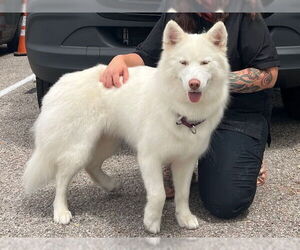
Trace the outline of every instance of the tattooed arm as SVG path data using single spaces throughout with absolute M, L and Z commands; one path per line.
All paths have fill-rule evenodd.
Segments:
M 231 72 L 230 75 L 230 91 L 236 93 L 251 93 L 260 91 L 265 89 L 272 88 L 275 84 L 277 79 L 278 73 L 278 69 L 277 67 L 273 67 L 265 70 L 261 70 L 254 68 L 249 68 L 239 71 Z

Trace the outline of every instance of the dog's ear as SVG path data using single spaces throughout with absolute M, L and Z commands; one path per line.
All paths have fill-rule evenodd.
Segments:
M 164 31 L 163 38 L 163 49 L 165 49 L 173 46 L 179 43 L 183 39 L 186 34 L 185 33 L 182 29 L 175 21 L 171 20 L 167 23 L 167 24 Z
M 207 32 L 207 36 L 210 41 L 216 46 L 218 47 L 225 52 L 227 49 L 227 44 L 228 34 L 225 26 L 223 22 L 219 21 Z

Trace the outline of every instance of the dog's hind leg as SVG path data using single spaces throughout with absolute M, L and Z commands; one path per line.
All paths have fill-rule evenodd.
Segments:
M 94 182 L 95 183 L 105 190 L 110 192 L 111 191 L 117 190 L 120 186 L 120 184 L 114 179 L 110 177 L 102 171 L 101 167 L 104 161 L 108 158 L 113 155 L 116 150 L 119 146 L 120 145 L 119 140 L 112 137 L 106 136 L 102 136 L 98 143 L 94 153 L 93 159 L 91 160 L 90 164 L 86 166 L 86 170 L 89 175 Z
M 74 175 L 78 173 L 81 169 L 85 167 L 90 160 L 91 152 L 91 145 L 82 144 L 79 146 L 77 145 L 70 148 L 60 156 L 57 162 L 56 185 L 56 193 L 53 205 L 54 209 L 54 221 L 60 224 L 68 224 L 72 217 L 71 213 L 68 208 L 67 199 L 67 192 L 68 186 L 72 179 Z

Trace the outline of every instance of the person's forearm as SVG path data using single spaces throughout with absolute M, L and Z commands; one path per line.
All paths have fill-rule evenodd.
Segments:
M 121 56 L 128 67 L 131 67 L 144 65 L 144 61 L 143 60 L 139 55 L 135 53 L 131 53 L 131 54 L 122 55 L 118 55 Z
M 230 91 L 236 93 L 251 93 L 260 91 L 265 89 L 272 88 L 275 84 L 277 79 L 278 73 L 278 69 L 277 67 L 273 67 L 265 70 L 261 70 L 254 68 L 249 68 L 239 71 L 231 72 L 230 75 Z

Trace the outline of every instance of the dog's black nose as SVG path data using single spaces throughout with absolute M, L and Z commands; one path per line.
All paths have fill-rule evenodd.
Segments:
M 191 79 L 189 82 L 189 85 L 192 90 L 198 90 L 200 86 L 201 82 L 199 80 L 195 79 Z

